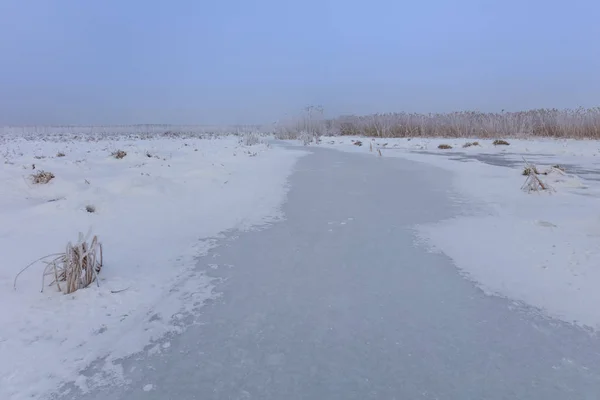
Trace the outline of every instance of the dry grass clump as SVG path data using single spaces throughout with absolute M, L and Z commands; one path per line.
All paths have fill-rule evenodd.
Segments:
M 57 157 L 65 157 L 65 153 L 61 152 L 58 152 L 56 156 Z
M 538 175 L 540 174 L 535 165 L 526 165 L 523 170 L 522 175 L 525 176 L 530 176 L 528 175 L 534 174 Z
M 46 184 L 50 182 L 55 176 L 52 172 L 42 171 L 44 170 L 40 170 L 35 174 L 31 175 L 31 179 L 34 184 Z
M 479 142 L 475 141 L 476 142 L 467 142 L 461 147 L 466 148 L 468 148 L 474 146 L 478 146 L 480 145 Z
M 37 262 L 42 261 L 46 263 L 46 267 L 43 272 L 42 281 L 42 292 L 44 287 L 44 281 L 46 276 L 53 276 L 54 278 L 50 285 L 56 284 L 59 291 L 68 294 L 89 286 L 94 281 L 98 282 L 97 277 L 101 270 L 103 264 L 102 245 L 98 241 L 97 236 L 93 236 L 90 242 L 80 232 L 78 240 L 75 244 L 69 242 L 64 253 L 53 254 L 41 258 L 33 262 L 20 271 L 15 278 L 14 283 L 15 290 L 17 280 L 20 274 Z M 55 257 L 50 261 L 43 261 L 51 257 Z
M 128 154 L 124 151 L 122 150 L 118 150 L 114 152 L 110 155 L 117 159 L 122 159 Z
M 548 175 L 553 172 L 557 172 L 563 175 L 565 174 L 565 168 L 559 165 L 555 165 L 543 171 L 539 171 L 535 165 L 527 163 L 521 175 L 528 176 L 532 174 L 539 175 Z
M 439 146 L 438 144 L 438 149 L 442 149 L 443 150 L 448 149 L 452 149 L 452 146 L 447 144 L 440 144 Z
M 498 140 L 494 140 L 493 144 L 494 146 L 503 145 L 510 145 L 510 143 L 504 140 L 496 139 Z
M 240 143 L 244 145 L 245 146 L 251 146 L 256 145 L 261 143 L 261 138 L 258 134 L 254 132 L 249 132 L 251 133 L 245 133 L 240 141 Z
M 311 144 L 314 138 L 314 136 L 307 132 L 304 132 L 304 131 L 299 134 L 298 139 L 302 142 L 304 146 Z
M 520 189 L 530 192 L 549 191 L 555 191 L 550 185 L 545 182 L 538 176 L 539 174 L 538 170 L 536 166 L 528 162 L 523 158 L 526 165 L 522 174 L 527 176 L 526 180 Z M 544 175 L 547 175 L 547 171 Z

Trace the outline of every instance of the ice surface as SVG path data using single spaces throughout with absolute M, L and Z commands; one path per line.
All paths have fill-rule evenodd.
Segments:
M 198 266 L 220 282 L 214 289 L 222 295 L 210 305 L 203 307 L 196 326 L 169 339 L 171 347 L 160 354 L 146 354 L 124 360 L 121 365 L 130 384 L 80 395 L 77 391 L 62 399 L 92 400 L 185 399 L 338 399 L 342 400 L 390 399 L 593 399 L 600 393 L 600 356 L 592 349 L 599 348 L 600 340 L 575 326 L 550 320 L 528 307 L 494 296 L 488 296 L 459 274 L 448 257 L 428 251 L 427 245 L 418 242 L 416 226 L 454 217 L 472 206 L 467 203 L 458 204 L 448 196 L 453 190 L 450 171 L 399 159 L 348 154 L 315 148 L 315 154 L 299 160 L 284 209 L 287 218 L 265 230 L 226 237 L 200 261 Z M 215 258 L 234 267 L 211 269 Z M 144 393 L 141 389 L 148 382 L 154 383 L 154 391 Z
M 548 315 L 596 329 L 600 328 L 600 309 L 596 305 L 600 303 L 600 208 L 600 173 L 597 166 L 600 161 L 600 142 L 591 140 L 509 140 L 510 146 L 494 146 L 491 140 L 471 139 L 362 139 L 364 143 L 372 142 L 375 149 L 382 148 L 383 158 L 399 157 L 439 167 L 452 173 L 451 182 L 454 201 L 465 204 L 462 214 L 434 224 L 423 224 L 420 228 L 421 238 L 426 239 L 436 249 L 451 257 L 467 276 L 479 283 L 486 292 L 525 302 L 541 309 Z M 524 163 L 523 158 L 536 164 L 540 172 L 557 164 L 565 168 L 565 175 L 555 170 L 548 175 L 540 175 L 541 179 L 555 189 L 553 193 L 525 193 L 520 189 L 526 179 L 522 174 Z M 376 157 L 367 146 L 360 147 L 352 145 L 353 138 L 323 138 L 325 146 L 346 151 L 363 153 Z M 438 150 L 437 145 L 447 143 L 453 146 L 453 150 Z M 466 141 L 479 141 L 480 146 L 461 147 Z

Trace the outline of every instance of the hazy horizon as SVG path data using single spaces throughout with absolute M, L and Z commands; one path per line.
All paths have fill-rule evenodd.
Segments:
M 515 0 L 482 2 L 471 0 L 448 3 L 438 0 L 407 5 L 390 0 L 373 1 L 363 6 L 360 2 L 328 1 L 279 2 L 274 0 L 204 4 L 188 0 L 166 3 L 134 1 L 81 2 L 74 0 L 56 2 L 7 0 L 0 4 L 0 48 L 4 61 L 0 66 L 0 125 L 99 125 L 156 124 L 205 125 L 267 124 L 299 112 L 304 105 L 322 104 L 327 116 L 391 112 L 514 111 L 541 108 L 599 107 L 600 79 L 600 52 L 595 41 L 600 35 L 597 17 L 600 13 L 600 4 L 590 1 L 563 2 L 534 0 L 524 3 Z

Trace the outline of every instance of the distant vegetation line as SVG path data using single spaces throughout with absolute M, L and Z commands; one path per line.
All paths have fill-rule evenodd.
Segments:
M 291 138 L 298 135 L 344 135 L 378 137 L 462 137 L 469 138 L 533 137 L 592 139 L 600 139 L 600 108 L 556 109 L 540 109 L 518 112 L 487 113 L 474 111 L 429 114 L 409 113 L 390 113 L 359 116 L 343 116 L 331 119 L 325 119 L 321 108 L 306 108 L 298 118 L 278 124 L 275 130 L 277 136 L 283 138 Z
M 294 139 L 328 135 L 335 136 L 344 135 L 376 137 L 456 137 L 473 138 L 536 137 L 588 139 L 600 139 L 600 107 L 571 109 L 539 109 L 516 112 L 489 113 L 474 111 L 429 114 L 398 112 L 358 116 L 348 115 L 332 118 L 325 118 L 323 108 L 318 106 L 307 106 L 295 117 L 267 125 L 209 125 L 145 124 L 113 125 L 60 125 L 48 126 L 40 125 L 0 127 L 0 136 L 17 136 L 27 138 L 75 136 L 82 136 L 89 139 L 109 136 L 128 135 L 138 135 L 145 137 L 160 135 L 179 137 L 227 134 L 268 133 L 282 139 Z

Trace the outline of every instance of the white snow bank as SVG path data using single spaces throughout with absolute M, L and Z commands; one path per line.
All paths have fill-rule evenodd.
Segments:
M 0 156 L 0 255 L 0 355 L 0 398 L 13 400 L 45 398 L 63 382 L 75 379 L 83 390 L 99 377 L 116 379 L 120 371 L 114 360 L 143 350 L 153 341 L 167 333 L 182 330 L 179 320 L 213 295 L 208 279 L 193 270 L 195 258 L 210 247 L 212 239 L 229 229 L 246 229 L 281 217 L 279 209 L 286 195 L 286 180 L 300 152 L 271 148 L 263 143 L 247 147 L 234 136 L 208 139 L 167 137 L 139 140 L 121 136 L 99 141 L 72 140 L 61 135 L 61 141 L 42 139 L 32 141 L 4 136 Z M 30 262 L 45 255 L 62 251 L 69 241 L 76 241 L 78 232 L 86 233 L 91 228 L 104 245 L 104 265 L 99 283 L 70 295 L 61 295 L 54 286 L 41 289 L 43 264 L 31 267 L 17 280 L 17 290 L 12 289 L 14 276 Z M 99 375 L 88 379 L 77 373 L 93 361 L 103 357 Z M 47 184 L 31 184 L 30 175 L 40 170 L 51 171 L 56 177 Z M 117 148 L 128 153 L 122 160 L 110 156 Z M 95 213 L 86 212 L 87 205 L 95 206 Z
M 509 140 L 511 146 L 493 146 L 491 140 L 470 139 L 411 139 L 324 138 L 323 143 L 327 146 L 348 151 L 370 153 L 369 143 L 373 143 L 373 155 L 378 157 L 377 148 L 381 148 L 383 157 L 397 156 L 434 165 L 454 172 L 453 186 L 465 203 L 462 215 L 436 224 L 418 227 L 420 234 L 434 247 L 452 258 L 458 267 L 479 284 L 486 292 L 525 302 L 544 311 L 547 315 L 596 329 L 600 328 L 600 245 L 600 181 L 584 179 L 570 173 L 569 168 L 597 171 L 600 143 L 596 141 Z M 540 173 L 554 164 L 569 165 L 564 175 L 556 171 L 539 177 L 555 189 L 553 193 L 526 193 L 520 189 L 526 179 L 523 175 L 523 155 L 530 163 L 535 161 Z M 522 160 L 519 164 L 508 167 L 491 165 L 469 158 L 461 161 L 454 159 L 459 152 L 470 154 L 499 154 L 510 152 L 509 160 Z M 455 147 L 451 150 L 440 150 L 436 147 L 443 142 Z M 478 141 L 482 146 L 460 147 L 467 141 Z M 359 147 L 352 144 L 352 140 L 361 140 L 363 145 Z M 585 176 L 597 179 L 598 175 L 590 174 Z M 423 150 L 437 154 L 423 154 Z M 546 154 L 535 157 L 530 154 Z

